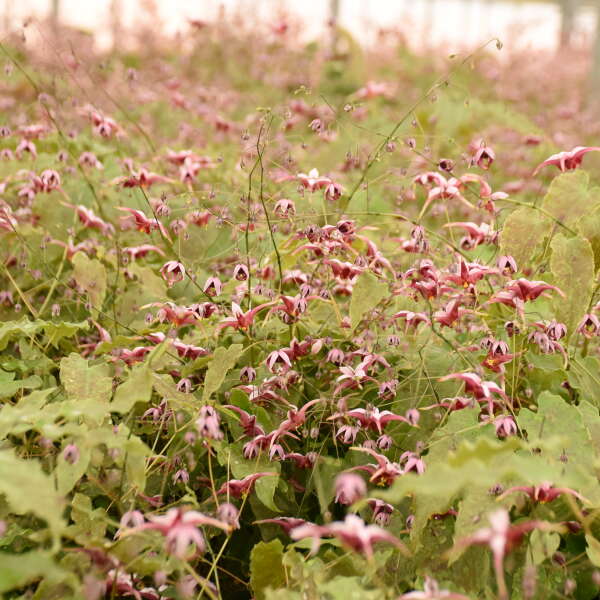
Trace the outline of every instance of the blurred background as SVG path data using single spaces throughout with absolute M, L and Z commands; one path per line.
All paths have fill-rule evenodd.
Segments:
M 562 76 L 572 67 L 580 72 L 579 83 L 583 82 L 588 100 L 600 100 L 600 0 L 258 0 L 0 0 L 0 26 L 4 31 L 4 39 L 16 34 L 29 44 L 44 46 L 43 31 L 54 30 L 54 41 L 80 51 L 85 48 L 93 52 L 127 51 L 165 44 L 173 51 L 196 31 L 209 31 L 216 25 L 229 23 L 234 31 L 238 29 L 303 42 L 331 39 L 332 31 L 347 31 L 354 41 L 375 51 L 385 35 L 394 37 L 411 52 L 441 56 L 463 51 L 470 52 L 494 38 L 500 40 L 504 48 L 497 58 L 510 69 L 510 61 L 518 54 L 531 62 L 531 68 L 545 69 L 544 78 L 560 77 L 554 67 L 556 59 L 561 62 Z
M 248 13 L 250 18 L 273 19 L 285 14 L 302 20 L 306 37 L 318 36 L 332 18 L 359 39 L 369 42 L 379 28 L 400 28 L 412 47 L 450 45 L 475 45 L 495 36 L 516 47 L 555 48 L 570 44 L 590 46 L 597 29 L 598 0 L 503 1 L 499 0 L 301 0 L 169 0 L 2 0 L 4 29 L 17 27 L 29 18 L 58 20 L 61 24 L 93 31 L 96 44 L 102 48 L 110 46 L 123 28 L 135 27 L 142 13 L 149 11 L 156 16 L 156 32 L 171 34 L 188 29 L 190 20 L 211 22 L 222 14 Z

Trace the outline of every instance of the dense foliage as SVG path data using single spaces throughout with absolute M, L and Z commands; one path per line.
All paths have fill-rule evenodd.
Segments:
M 18 38 L 0 47 L 6 59 L 0 139 L 0 592 L 7 598 L 596 598 L 600 588 L 600 148 L 574 145 L 592 143 L 599 125 L 578 105 L 578 69 L 531 82 L 529 59 L 510 55 L 500 63 L 496 43 L 444 62 L 411 54 L 393 32 L 381 32 L 374 50 L 365 50 L 340 29 L 333 41 L 305 45 L 297 39 L 293 23 L 245 27 L 241 23 L 195 23 L 189 36 L 174 41 L 150 37 L 142 27 L 137 51 L 99 56 L 79 45 L 45 37 L 37 46 Z M 565 69 L 551 57 L 552 75 Z

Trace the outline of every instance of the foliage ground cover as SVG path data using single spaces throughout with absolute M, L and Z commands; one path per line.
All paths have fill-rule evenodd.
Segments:
M 554 77 L 531 79 L 531 56 L 515 55 L 499 63 L 495 41 L 469 54 L 446 57 L 412 55 L 396 32 L 381 31 L 375 48 L 363 48 L 342 30 L 332 30 L 332 39 L 305 44 L 291 21 L 263 24 L 195 22 L 188 36 L 163 40 L 140 24 L 137 49 L 101 55 L 45 34 L 37 45 L 16 37 L 0 44 L 5 63 L 1 100 L 5 110 L 0 135 L 0 436 L 0 592 L 5 598 L 86 599 L 256 598 L 262 600 L 341 598 L 596 598 L 600 587 L 600 406 L 599 317 L 600 216 L 598 120 L 583 106 L 580 63 L 539 56 L 536 65 L 551 64 Z

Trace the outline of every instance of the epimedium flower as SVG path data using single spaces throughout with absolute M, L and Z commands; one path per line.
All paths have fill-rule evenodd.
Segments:
M 425 576 L 425 579 L 422 591 L 415 591 L 404 593 L 395 600 L 471 600 L 468 596 L 446 590 L 440 589 L 436 580 L 429 576 Z
M 581 165 L 584 156 L 589 152 L 600 151 L 600 147 L 590 147 L 578 146 L 569 151 L 563 151 L 551 156 L 536 167 L 532 174 L 534 177 L 544 166 L 556 166 L 562 172 L 575 169 Z
M 206 281 L 203 287 L 203 291 L 209 296 L 220 296 L 222 288 L 222 284 L 219 278 L 215 276 L 210 276 Z
M 226 494 L 235 498 L 240 498 L 245 495 L 251 493 L 257 480 L 266 476 L 277 476 L 278 474 L 274 472 L 258 472 L 247 476 L 239 480 L 235 479 L 232 479 L 224 483 L 216 492 L 217 495 L 222 494 Z
M 335 491 L 335 495 L 334 502 L 347 505 L 353 504 L 364 497 L 367 492 L 367 487 L 363 478 L 353 473 L 345 472 L 347 473 L 342 473 L 337 476 L 334 483 Z
M 504 508 L 489 514 L 489 520 L 490 526 L 478 530 L 472 535 L 462 539 L 454 547 L 461 547 L 475 545 L 488 545 L 493 555 L 493 564 L 496 577 L 499 599 L 505 600 L 509 598 L 504 575 L 504 557 L 519 545 L 525 535 L 535 529 L 546 531 L 561 531 L 562 528 L 544 521 L 535 520 L 523 522 L 515 525 L 511 525 L 509 513 Z
M 514 486 L 506 490 L 499 498 L 503 498 L 513 493 L 518 492 L 525 493 L 534 503 L 548 503 L 565 494 L 569 494 L 583 502 L 590 502 L 576 491 L 570 488 L 554 486 L 551 482 L 546 481 L 538 485 L 530 486 Z
M 185 278 L 186 272 L 184 265 L 179 262 L 175 261 L 168 261 L 161 267 L 160 272 L 163 278 L 167 283 L 168 287 L 172 287 L 175 283 L 180 282 Z
M 198 419 L 195 422 L 196 428 L 201 436 L 209 439 L 222 440 L 224 435 L 220 428 L 220 418 L 214 407 L 210 405 L 205 405 L 200 408 Z
M 232 529 L 231 525 L 193 510 L 185 510 L 179 507 L 170 509 L 163 515 L 152 515 L 147 517 L 147 522 L 123 532 L 128 535 L 139 531 L 152 530 L 159 531 L 165 538 L 165 548 L 167 552 L 184 560 L 188 554 L 190 546 L 194 545 L 198 553 L 204 553 L 206 546 L 204 536 L 198 527 L 203 526 L 209 526 L 216 527 L 228 533 Z
M 368 559 L 373 559 L 373 545 L 379 542 L 385 542 L 391 544 L 404 554 L 408 554 L 408 551 L 402 542 L 386 531 L 375 525 L 365 525 L 364 521 L 356 515 L 348 514 L 343 522 L 334 522 L 328 525 L 321 526 L 310 523 L 306 523 L 291 530 L 290 537 L 295 540 L 308 538 L 313 540 L 311 554 L 317 553 L 322 537 L 334 537 L 338 539 L 349 549 L 362 554 Z
M 273 305 L 276 302 L 272 301 L 257 306 L 245 313 L 238 304 L 232 301 L 232 308 L 233 318 L 229 318 L 222 321 L 217 325 L 218 329 L 224 329 L 228 327 L 244 330 L 250 327 L 252 324 L 256 315 L 261 311 Z

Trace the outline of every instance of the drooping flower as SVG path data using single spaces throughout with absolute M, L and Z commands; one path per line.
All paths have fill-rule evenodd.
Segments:
M 174 261 L 169 261 L 163 265 L 160 271 L 163 278 L 167 283 L 168 286 L 171 287 L 176 283 L 181 281 L 185 278 L 186 272 L 185 267 L 180 262 Z
M 547 159 L 537 166 L 532 175 L 534 176 L 544 167 L 550 165 L 556 166 L 562 172 L 575 169 L 581 165 L 584 156 L 589 152 L 596 151 L 600 151 L 600 147 L 588 147 L 578 146 L 569 151 L 563 151 L 556 154 L 552 155 Z
M 335 487 L 335 502 L 346 505 L 350 505 L 361 499 L 366 495 L 367 487 L 363 478 L 356 474 L 345 472 L 347 473 L 342 473 L 336 477 L 334 485 Z

